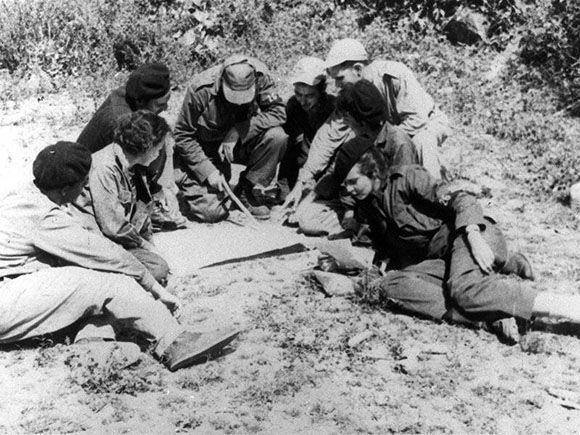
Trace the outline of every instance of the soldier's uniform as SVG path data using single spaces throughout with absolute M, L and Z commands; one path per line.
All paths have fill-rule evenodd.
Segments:
M 287 141 L 287 136 L 282 127 L 285 121 L 285 106 L 276 92 L 274 82 L 264 64 L 255 58 L 245 57 L 244 61 L 250 64 L 255 70 L 256 81 L 255 85 L 256 93 L 254 100 L 248 105 L 235 105 L 228 102 L 223 95 L 222 86 L 222 75 L 227 63 L 213 67 L 195 76 L 187 91 L 175 128 L 175 178 L 189 216 L 204 222 L 214 222 L 225 218 L 228 213 L 227 200 L 222 193 L 209 186 L 206 180 L 215 170 L 219 171 L 229 180 L 231 173 L 231 164 L 221 159 L 217 152 L 230 129 L 235 126 L 241 135 L 234 149 L 234 162 L 247 165 L 240 177 L 240 186 L 255 192 L 256 188 L 266 188 L 274 181 L 277 166 L 285 152 Z

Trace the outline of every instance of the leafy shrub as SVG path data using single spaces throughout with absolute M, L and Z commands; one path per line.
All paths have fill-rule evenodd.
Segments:
M 546 83 L 555 88 L 560 96 L 562 103 L 576 115 L 580 115 L 580 3 L 576 0 L 552 0 L 548 6 L 536 9 L 531 17 L 520 43 L 520 58 L 524 65 L 533 67 L 529 69 L 520 69 L 518 75 L 521 82 L 533 86 L 541 86 Z

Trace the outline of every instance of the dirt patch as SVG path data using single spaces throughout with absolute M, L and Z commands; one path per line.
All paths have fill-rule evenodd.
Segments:
M 520 346 L 507 347 L 486 332 L 427 321 L 365 305 L 352 298 L 326 297 L 306 276 L 306 271 L 315 264 L 316 253 L 308 252 L 208 269 L 195 275 L 174 278 L 170 288 L 185 301 L 182 322 L 200 330 L 233 323 L 244 330 L 228 353 L 213 361 L 171 374 L 147 354 L 137 366 L 117 371 L 114 360 L 106 367 L 81 367 L 71 363 L 72 348 L 63 344 L 0 351 L 0 387 L 5 399 L 0 402 L 0 431 L 5 433 L 122 432 L 162 433 L 195 431 L 201 433 L 358 433 L 578 433 L 580 411 L 563 407 L 547 390 L 553 388 L 579 392 L 580 348 L 579 331 L 555 323 L 542 326 L 545 331 L 531 331 Z M 580 288 L 579 218 L 557 202 L 536 202 L 524 186 L 515 184 L 510 174 L 519 169 L 505 145 L 488 137 L 458 132 L 443 148 L 454 174 L 476 189 L 484 206 L 500 222 L 513 249 L 525 251 L 535 268 L 538 287 L 564 293 L 577 293 Z M 95 104 L 81 105 L 63 96 L 3 111 L 0 124 L 3 174 L 22 175 L 40 147 L 57 139 L 74 138 Z M 175 95 L 169 117 L 173 121 L 180 98 Z M 352 337 L 366 337 L 357 343 Z

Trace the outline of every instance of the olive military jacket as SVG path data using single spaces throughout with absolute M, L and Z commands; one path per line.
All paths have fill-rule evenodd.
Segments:
M 226 101 L 221 91 L 222 65 L 215 66 L 195 76 L 185 95 L 182 107 L 175 126 L 175 158 L 180 159 L 199 182 L 205 181 L 210 174 L 217 170 L 211 159 L 218 159 L 218 148 L 230 129 L 235 126 L 242 132 L 241 138 L 252 138 L 271 128 L 283 125 L 285 121 L 285 106 L 275 89 L 275 83 L 265 65 L 257 59 L 248 57 L 248 62 L 256 69 L 256 99 L 248 106 L 235 106 Z
M 357 204 L 358 210 L 367 220 L 371 229 L 371 236 L 377 255 L 376 259 L 390 259 L 390 268 L 400 268 L 417 263 L 429 258 L 443 258 L 449 245 L 448 240 L 464 230 L 467 225 L 475 224 L 484 230 L 486 223 L 481 206 L 473 195 L 462 191 L 451 192 L 446 184 L 433 178 L 424 168 L 418 165 L 392 166 L 388 171 L 380 191 L 369 196 Z

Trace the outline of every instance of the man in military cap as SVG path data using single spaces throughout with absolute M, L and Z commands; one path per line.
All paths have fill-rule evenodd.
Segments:
M 266 66 L 257 59 L 242 55 L 233 55 L 225 60 L 223 64 L 211 68 L 195 76 L 187 91 L 175 128 L 175 177 L 189 217 L 204 222 L 214 222 L 227 218 L 230 202 L 226 195 L 225 187 L 231 175 L 231 162 L 246 165 L 236 189 L 245 205 L 256 218 L 267 220 L 270 216 L 270 207 L 276 195 L 271 189 L 275 182 L 276 170 L 286 148 L 287 136 L 282 127 L 285 120 L 285 106 L 276 92 L 274 82 Z
M 170 87 L 170 73 L 166 65 L 159 63 L 148 63 L 141 66 L 131 73 L 125 85 L 113 90 L 96 112 L 78 137 L 77 142 L 87 147 L 93 154 L 113 142 L 115 128 L 123 116 L 139 110 L 148 110 L 156 114 L 166 111 L 171 94 Z M 186 222 L 183 216 L 179 212 L 174 192 L 172 156 L 173 152 L 172 145 L 168 142 L 167 146 L 163 149 L 158 158 L 146 168 L 142 168 L 141 173 L 145 173 L 150 185 L 151 192 L 155 199 L 155 205 L 151 218 L 155 229 L 166 230 L 179 228 L 184 226 Z
M 443 143 L 451 132 L 447 116 L 438 108 L 433 99 L 421 85 L 412 71 L 402 63 L 394 61 L 376 60 L 372 61 L 363 45 L 357 40 L 346 38 L 334 42 L 326 58 L 326 68 L 338 88 L 342 88 L 346 83 L 354 83 L 362 79 L 366 79 L 375 85 L 380 92 L 387 107 L 387 121 L 391 124 L 399 127 L 409 135 L 418 152 L 419 162 L 435 179 L 441 179 L 443 175 L 438 147 Z M 340 146 L 352 138 L 352 131 L 345 123 L 340 114 L 333 114 L 319 130 L 312 142 L 308 158 L 300 172 L 296 186 L 288 196 L 292 203 L 299 201 L 302 195 L 303 186 L 307 185 L 326 168 Z
M 294 67 L 290 80 L 294 88 L 294 94 L 288 101 L 286 105 L 286 121 L 284 128 L 289 137 L 287 151 L 280 165 L 279 182 L 282 186 L 292 188 L 296 182 L 299 170 L 306 160 L 311 143 L 317 131 L 334 110 L 335 96 L 328 94 L 326 90 L 327 84 L 324 61 L 319 58 L 308 56 L 300 59 Z

